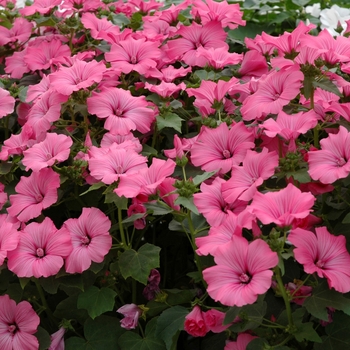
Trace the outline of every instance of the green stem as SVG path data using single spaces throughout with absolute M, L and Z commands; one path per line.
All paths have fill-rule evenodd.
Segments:
M 35 284 L 39 294 L 44 309 L 48 317 L 52 323 L 53 323 L 56 327 L 58 323 L 57 320 L 53 314 L 46 300 L 44 292 L 41 286 L 36 278 L 33 278 L 33 280 Z
M 128 247 L 126 240 L 123 226 L 122 221 L 122 211 L 119 207 L 118 209 L 118 222 L 119 228 L 121 239 L 124 249 L 127 249 Z
M 291 295 L 292 299 L 294 296 L 299 290 L 307 281 L 311 275 L 308 275 L 303 282 L 299 285 L 298 286 L 293 292 Z
M 290 340 L 293 339 L 293 335 L 290 335 L 286 338 L 280 343 L 272 347 L 272 349 L 277 348 L 284 345 L 285 344 Z
M 275 274 L 279 290 L 283 298 L 285 303 L 288 320 L 289 326 L 290 329 L 294 328 L 294 324 L 293 320 L 291 307 L 289 298 L 286 292 L 286 290 L 283 283 L 280 269 L 281 268 L 277 267 L 273 270 L 275 270 Z

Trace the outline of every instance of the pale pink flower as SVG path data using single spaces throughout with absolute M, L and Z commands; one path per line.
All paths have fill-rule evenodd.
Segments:
M 22 176 L 15 188 L 16 194 L 10 196 L 10 200 L 11 206 L 7 210 L 10 215 L 17 217 L 18 220 L 25 222 L 40 215 L 43 209 L 46 209 L 56 202 L 58 198 L 57 190 L 60 185 L 60 180 L 59 175 L 50 168 L 44 168 L 38 172 L 34 172 L 28 177 Z
M 340 125 L 338 134 L 329 134 L 328 138 L 320 140 L 321 150 L 312 151 L 308 152 L 309 173 L 312 179 L 317 180 L 325 184 L 330 184 L 341 178 L 346 178 L 350 172 L 350 134 L 345 127 L 341 126 Z
M 79 218 L 66 220 L 60 231 L 69 233 L 73 244 L 73 249 L 66 260 L 65 266 L 68 273 L 81 273 L 89 268 L 92 262 L 101 263 L 105 256 L 109 251 L 112 245 L 112 238 L 109 233 L 111 222 L 105 214 L 100 210 L 96 208 L 84 208 Z
M 24 60 L 26 54 L 27 48 L 26 48 L 21 51 L 18 51 L 14 52 L 12 56 L 9 56 L 5 58 L 5 72 L 15 79 L 21 79 L 26 72 L 27 74 L 30 70 Z
M 124 318 L 120 321 L 122 329 L 123 328 L 129 330 L 134 329 L 136 328 L 138 324 L 138 320 L 142 313 L 142 311 L 137 305 L 133 304 L 125 304 L 125 305 L 121 307 L 116 311 L 119 313 L 123 314 Z
M 0 266 L 2 266 L 4 261 L 7 256 L 7 253 L 17 248 L 20 236 L 19 237 L 19 233 L 16 228 L 16 225 L 8 221 L 6 221 L 5 217 L 1 217 L 0 220 Z
M 145 84 L 145 88 L 152 92 L 153 92 L 164 98 L 170 97 L 172 95 L 180 91 L 186 90 L 186 86 L 183 82 L 177 85 L 173 83 L 169 83 L 162 81 L 159 85 L 149 84 L 147 81 Z
M 120 33 L 120 28 L 112 23 L 105 18 L 97 18 L 95 14 L 89 12 L 87 13 L 83 13 L 82 18 L 81 16 L 81 21 L 85 28 L 90 29 L 90 33 L 93 38 L 99 40 L 103 40 L 107 33 L 113 33 L 117 35 Z
M 146 14 L 151 11 L 153 10 L 157 10 L 164 5 L 160 2 L 153 0 L 146 1 L 144 0 L 129 0 L 129 3 L 135 6 L 142 14 Z
M 316 227 L 316 236 L 313 232 L 297 228 L 292 230 L 287 239 L 296 247 L 293 249 L 295 259 L 304 266 L 305 272 L 309 274 L 317 273 L 319 277 L 327 279 L 329 287 L 334 289 L 342 293 L 346 293 L 350 291 L 350 255 L 347 250 L 346 245 L 346 239 L 343 235 L 335 236 L 329 233 L 326 227 Z
M 209 331 L 204 320 L 202 311 L 198 305 L 195 305 L 191 312 L 185 317 L 184 328 L 185 331 L 189 334 L 195 337 L 201 337 L 205 336 L 208 331 Z
M 258 192 L 254 195 L 252 203 L 249 210 L 252 211 L 263 224 L 267 224 L 274 223 L 280 227 L 284 227 L 292 225 L 296 219 L 301 219 L 307 217 L 310 213 L 316 198 L 310 192 L 301 192 L 298 188 L 291 184 L 287 184 L 289 185 L 285 188 L 276 192 L 268 192 L 264 194 Z
M 9 270 L 15 273 L 19 277 L 48 277 L 58 273 L 64 263 L 64 259 L 71 252 L 72 248 L 70 237 L 68 233 L 62 231 L 58 232 L 54 224 L 50 218 L 46 217 L 42 223 L 33 222 L 29 224 L 21 231 L 19 244 L 15 250 L 8 252 L 8 266 Z
M 111 88 L 98 93 L 93 92 L 91 97 L 87 99 L 87 104 L 89 113 L 94 114 L 99 118 L 106 119 L 104 127 L 112 133 L 121 134 L 127 134 L 132 130 L 137 130 L 143 133 L 147 133 L 150 129 L 151 125 L 155 118 L 153 110 L 148 107 L 148 103 L 144 96 L 137 97 L 133 97 L 130 92 L 122 89 L 115 88 Z
M 1 46 L 5 45 L 9 43 L 13 43 L 17 42 L 19 43 L 23 43 L 27 41 L 31 35 L 32 30 L 33 26 L 31 22 L 30 22 L 24 18 L 19 17 L 14 19 L 13 26 L 9 29 L 3 26 L 0 26 L 0 44 Z
M 241 63 L 243 58 L 243 54 L 231 53 L 228 52 L 227 48 L 222 47 L 216 48 L 207 48 L 199 47 L 197 50 L 197 55 L 204 57 L 207 61 L 203 66 L 207 65 L 216 69 L 222 69 L 228 65 L 233 65 Z
M 173 174 L 176 164 L 175 162 L 170 159 L 166 160 L 167 161 L 156 158 L 153 158 L 151 166 L 148 168 L 142 169 L 136 174 L 131 177 L 124 177 L 120 178 L 119 186 L 113 191 L 119 196 L 124 196 L 127 198 L 132 198 L 140 196 L 147 201 L 148 196 L 151 195 L 156 194 L 159 185 L 169 176 Z
M 113 68 L 121 69 L 122 72 L 126 74 L 135 71 L 141 74 L 145 74 L 150 68 L 155 68 L 161 56 L 161 52 L 156 42 L 147 41 L 144 38 L 136 39 L 129 37 L 116 44 L 112 44 L 110 52 L 105 54 L 106 61 L 111 62 Z
M 45 70 L 51 68 L 55 65 L 65 63 L 65 57 L 71 55 L 70 49 L 68 45 L 62 45 L 61 41 L 57 39 L 54 39 L 50 41 L 43 41 L 30 46 L 27 48 L 25 58 L 24 56 L 24 61 L 29 69 L 33 71 L 40 70 Z
M 269 270 L 278 264 L 278 257 L 277 253 L 272 251 L 266 242 L 260 239 L 255 240 L 249 244 L 245 238 L 237 236 L 231 241 L 217 249 L 214 255 L 216 266 L 209 267 L 203 271 L 203 276 L 208 285 L 207 291 L 211 298 L 228 306 L 241 306 L 254 303 L 257 299 L 258 295 L 263 294 L 271 287 L 273 271 Z
M 268 73 L 268 65 L 265 58 L 262 53 L 256 50 L 252 50 L 245 53 L 243 60 L 238 71 L 244 81 L 249 81 L 253 77 L 258 78 Z
M 15 101 L 15 100 L 10 94 L 8 91 L 2 88 L 0 88 L 0 119 L 10 114 L 14 111 Z
M 48 350 L 65 350 L 64 338 L 65 330 L 62 326 L 59 330 L 54 333 L 50 335 L 51 341 L 51 342 L 50 346 Z
M 188 139 L 184 138 L 180 139 L 178 135 L 176 134 L 175 133 L 173 142 L 174 144 L 174 149 L 164 150 L 164 154 L 169 158 L 175 159 L 176 158 L 180 159 L 189 152 L 192 146 L 196 141 L 198 137 L 196 136 Z
M 143 168 L 147 168 L 147 158 L 138 154 L 134 150 L 130 149 L 116 148 L 112 146 L 104 154 L 102 158 L 98 152 L 95 157 L 93 149 L 89 151 L 89 161 L 88 159 L 90 174 L 95 178 L 109 185 L 116 181 L 120 178 L 125 176 L 129 176 L 136 173 Z
M 240 25 L 244 26 L 246 23 L 246 21 L 242 19 L 244 13 L 240 9 L 240 4 L 229 4 L 226 0 L 218 2 L 217 1 L 209 0 L 202 1 L 198 0 L 194 0 L 193 3 L 191 12 L 194 18 L 200 18 L 202 24 L 206 24 L 211 22 L 216 21 L 220 22 L 223 28 L 228 27 L 231 29 L 235 29 Z
M 174 62 L 179 59 L 191 66 L 197 66 L 195 65 L 203 66 L 206 62 L 205 58 L 197 55 L 197 49 L 200 47 L 204 47 L 205 49 L 223 47 L 228 49 L 228 45 L 225 41 L 227 35 L 221 26 L 220 22 L 214 21 L 209 21 L 206 25 L 202 26 L 194 22 L 188 26 L 182 25 L 178 31 L 173 34 L 175 35 L 179 35 L 182 37 L 180 38 L 168 41 L 168 45 L 167 54 L 170 60 Z
M 37 99 L 38 98 L 50 89 L 50 81 L 47 75 L 43 74 L 42 78 L 38 84 L 31 85 L 29 86 L 27 91 L 26 102 L 31 102 Z
M 107 132 L 107 133 L 103 135 L 101 142 L 101 147 L 104 148 L 108 148 L 112 146 L 117 144 L 119 148 L 120 147 L 126 149 L 133 149 L 136 153 L 141 153 L 142 149 L 142 146 L 139 139 L 137 138 L 130 132 L 127 134 L 123 135 L 117 134 L 113 134 L 109 132 Z
M 37 331 L 40 322 L 40 318 L 33 309 L 29 302 L 23 301 L 17 304 L 14 300 L 10 299 L 8 295 L 0 296 L 0 348 L 3 350 L 11 350 L 16 349 L 35 350 L 39 349 L 39 344 L 38 340 L 34 335 Z
M 75 60 L 74 64 L 70 67 L 62 67 L 57 71 L 49 75 L 49 78 L 51 83 L 51 87 L 60 93 L 64 95 L 69 95 L 76 91 L 83 89 L 86 89 L 95 83 L 99 83 L 103 79 L 103 74 L 106 69 L 105 65 L 102 61 L 98 62 L 94 60 L 89 62 L 79 60 Z
M 24 157 L 21 162 L 26 166 L 26 172 L 30 169 L 35 172 L 42 169 L 67 160 L 70 154 L 70 148 L 73 143 L 72 139 L 66 135 L 53 133 L 47 133 L 46 137 L 43 141 L 36 144 L 31 147 L 23 152 Z
M 257 338 L 257 337 L 247 333 L 240 333 L 237 338 L 237 341 L 228 342 L 225 347 L 224 350 L 246 350 L 248 345 L 253 339 Z
M 220 174 L 224 174 L 231 170 L 232 166 L 242 162 L 248 150 L 254 147 L 254 135 L 241 121 L 229 129 L 226 123 L 220 124 L 217 128 L 213 129 L 203 126 L 197 139 L 191 149 L 191 160 L 194 165 L 200 167 L 207 172 L 215 170 Z
M 0 184 L 0 210 L 1 210 L 6 202 L 7 202 L 8 198 L 7 193 L 5 191 L 5 185 L 1 183 Z
M 246 209 L 248 202 L 243 201 L 227 202 L 224 199 L 222 195 L 222 186 L 226 181 L 220 177 L 216 177 L 213 182 L 209 185 L 204 182 L 200 185 L 201 193 L 195 193 L 193 197 L 194 204 L 195 204 L 199 212 L 204 216 L 208 223 L 212 226 L 218 226 L 224 223 L 228 218 L 230 212 L 235 213 L 233 214 L 238 215 Z
M 225 313 L 217 310 L 215 309 L 211 309 L 207 311 L 202 313 L 206 326 L 208 330 L 214 333 L 220 333 L 227 329 L 232 324 L 228 324 L 224 325 Z
M 252 95 L 246 98 L 241 109 L 242 116 L 244 120 L 248 121 L 256 119 L 262 119 L 270 113 L 275 114 L 279 113 L 285 105 L 286 105 L 300 93 L 300 90 L 304 76 L 297 66 L 286 69 L 282 69 L 279 71 L 271 71 L 263 80 L 259 80 L 258 90 Z
M 275 170 L 279 163 L 279 158 L 277 152 L 270 152 L 264 147 L 260 154 L 254 151 L 248 150 L 242 166 L 234 165 L 232 167 L 230 179 L 222 185 L 222 194 L 225 201 L 232 203 L 237 199 L 245 201 L 250 201 L 253 197 L 260 185 L 274 174 Z
M 262 125 L 267 136 L 273 138 L 278 134 L 284 139 L 289 142 L 288 150 L 292 152 L 296 150 L 296 146 L 295 141 L 299 136 L 301 134 L 305 134 L 309 130 L 315 127 L 318 121 L 319 117 L 314 110 L 311 110 L 307 112 L 301 112 L 294 114 L 287 114 L 283 111 L 279 111 L 276 121 L 271 118 L 267 119 Z

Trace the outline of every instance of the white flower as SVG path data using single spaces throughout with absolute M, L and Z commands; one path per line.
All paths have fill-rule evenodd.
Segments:
M 342 8 L 336 5 L 334 5 L 329 9 L 325 9 L 321 11 L 320 15 L 321 25 L 321 29 L 327 29 L 333 36 L 337 36 L 340 34 L 335 31 L 335 30 L 338 26 L 339 22 L 343 28 L 343 32 L 344 32 L 347 26 L 345 22 L 345 21 L 350 19 L 350 9 Z
M 321 11 L 321 7 L 320 3 L 317 3 L 311 6 L 307 6 L 304 11 L 314 17 L 318 18 L 320 15 Z

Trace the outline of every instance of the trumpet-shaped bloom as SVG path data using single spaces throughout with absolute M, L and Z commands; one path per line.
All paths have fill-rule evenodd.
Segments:
M 144 96 L 137 97 L 133 97 L 130 92 L 122 89 L 114 88 L 110 89 L 106 89 L 100 93 L 93 92 L 92 97 L 87 99 L 87 104 L 89 113 L 94 114 L 99 118 L 106 119 L 104 127 L 111 132 L 117 134 L 127 134 L 132 130 L 137 130 L 143 133 L 150 131 L 150 127 L 154 119 L 154 112 L 146 106 L 149 106 Z
M 20 180 L 15 188 L 16 194 L 10 196 L 11 206 L 7 210 L 10 215 L 17 217 L 18 220 L 25 222 L 40 215 L 43 209 L 47 208 L 56 202 L 58 197 L 57 190 L 60 185 L 59 175 L 50 168 L 44 168 L 38 172 L 34 172 L 28 177 L 22 176 Z
M 214 300 L 228 306 L 241 306 L 254 303 L 257 299 L 258 295 L 263 294 L 271 287 L 273 271 L 269 270 L 278 264 L 278 256 L 276 252 L 273 252 L 265 241 L 258 239 L 249 244 L 245 238 L 236 236 L 231 241 L 217 249 L 214 255 L 216 266 L 210 267 L 203 271 L 203 276 L 208 285 L 207 292 Z
M 19 277 L 48 277 L 58 273 L 64 263 L 64 259 L 68 256 L 72 249 L 70 237 L 68 233 L 62 231 L 58 232 L 54 224 L 50 218 L 46 217 L 42 223 L 33 222 L 27 225 L 21 233 L 18 246 L 15 250 L 8 252 L 8 266 L 9 270 L 15 273 Z
M 24 156 L 22 162 L 26 167 L 27 172 L 30 168 L 34 171 L 38 171 L 43 168 L 51 166 L 57 162 L 62 162 L 68 159 L 70 152 L 70 148 L 73 143 L 72 139 L 66 135 L 53 133 L 47 133 L 45 140 L 34 145 L 30 148 L 23 152 Z
M 189 334 L 195 337 L 201 337 L 205 336 L 208 331 L 206 324 L 204 320 L 202 311 L 198 305 L 196 305 L 193 309 L 185 318 L 184 326 L 184 330 Z
M 274 173 L 275 169 L 278 165 L 279 158 L 276 152 L 270 152 L 265 148 L 263 148 L 262 152 L 258 153 L 254 151 L 248 150 L 246 156 L 243 161 L 243 166 L 233 165 L 230 179 L 222 185 L 222 193 L 225 201 L 232 203 L 237 199 L 245 201 L 250 201 L 256 192 L 258 187 L 263 183 L 263 181 L 271 177 Z
M 90 62 L 81 61 L 77 59 L 71 67 L 62 67 L 56 72 L 49 75 L 49 78 L 51 83 L 51 87 L 60 93 L 64 95 L 69 95 L 73 92 L 81 89 L 85 89 L 89 87 L 95 83 L 99 83 L 102 79 L 106 68 L 104 62 L 98 62 L 94 60 Z
M 315 229 L 316 235 L 312 232 L 298 228 L 294 229 L 288 236 L 288 240 L 295 246 L 294 253 L 295 258 L 299 263 L 303 265 L 306 273 L 311 274 L 316 272 L 319 277 L 327 279 L 329 287 L 334 289 L 342 293 L 346 293 L 350 291 L 350 255 L 347 250 L 346 245 L 346 239 L 343 235 L 335 236 L 329 233 L 326 227 L 319 227 Z
M 287 187 L 277 192 L 269 192 L 265 194 L 258 192 L 254 195 L 252 204 L 250 205 L 250 209 L 263 224 L 267 224 L 274 223 L 281 227 L 292 225 L 295 220 L 307 217 L 310 213 L 312 207 L 315 201 L 315 197 L 309 192 L 301 192 L 298 188 L 289 183 Z
M 20 237 L 15 225 L 14 226 L 12 222 L 6 221 L 7 217 L 1 217 L 0 220 L 0 266 L 2 265 L 6 257 L 8 252 L 13 250 L 17 248 L 19 240 Z
M 7 90 L 0 88 L 0 119 L 6 116 L 14 111 L 15 101 L 15 100 L 10 94 Z
M 8 295 L 0 296 L 0 349 L 5 350 L 21 349 L 30 350 L 37 350 L 39 347 L 38 339 L 34 335 L 37 331 L 40 322 L 40 318 L 33 309 L 30 303 L 26 301 L 23 301 L 17 304 L 14 300 L 10 299 Z
M 81 273 L 89 268 L 92 262 L 101 263 L 105 256 L 109 251 L 112 245 L 112 238 L 109 233 L 111 223 L 107 216 L 100 210 L 96 208 L 84 208 L 79 218 L 66 220 L 60 231 L 70 234 L 73 247 L 73 249 L 66 260 L 65 266 L 68 273 Z
M 309 173 L 312 179 L 317 180 L 325 184 L 330 184 L 341 178 L 346 178 L 350 172 L 350 134 L 345 127 L 341 126 L 340 125 L 338 134 L 329 134 L 328 138 L 322 139 L 320 143 L 322 149 L 308 152 Z
M 191 148 L 191 161 L 195 166 L 199 166 L 204 170 L 209 172 L 215 170 L 221 174 L 225 174 L 231 169 L 233 165 L 242 162 L 248 150 L 254 147 L 254 136 L 252 132 L 248 130 L 246 126 L 241 122 L 236 124 L 229 129 L 226 123 L 222 123 L 219 127 L 212 129 L 205 127 L 202 128 L 197 140 Z
M 300 93 L 300 90 L 304 76 L 297 66 L 294 66 L 288 69 L 282 69 L 279 71 L 271 71 L 263 80 L 259 81 L 258 89 L 255 93 L 244 100 L 241 112 L 244 120 L 250 121 L 256 119 L 262 119 L 270 113 L 275 114 L 279 113 L 285 105 L 286 105 Z
M 117 310 L 117 312 L 123 314 L 124 318 L 124 319 L 121 320 L 121 327 L 128 330 L 136 328 L 138 324 L 138 320 L 142 313 L 142 310 L 135 304 L 125 304 Z

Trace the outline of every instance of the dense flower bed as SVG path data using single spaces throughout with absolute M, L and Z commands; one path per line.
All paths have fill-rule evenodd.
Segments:
M 151 1 L 39 0 L 18 9 L 15 1 L 2 1 L 0 16 L 0 212 L 0 349 L 45 349 L 148 349 L 152 350 L 197 349 L 329 349 L 350 347 L 350 231 L 350 101 L 350 23 L 344 8 L 320 6 L 311 1 L 295 0 L 272 6 L 266 0 L 237 3 L 191 0 L 173 4 Z M 336 26 L 324 18 L 338 16 Z M 290 23 L 292 12 L 299 20 Z

